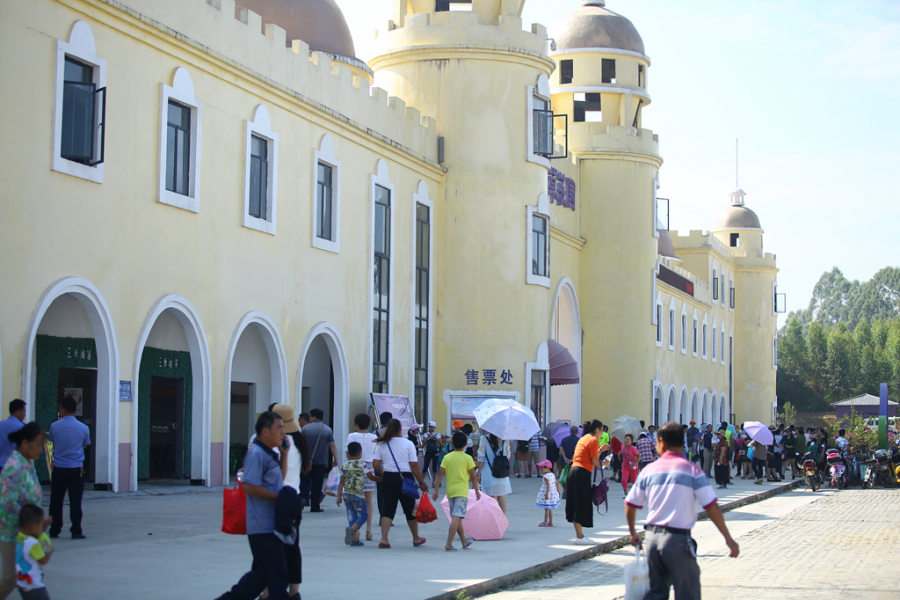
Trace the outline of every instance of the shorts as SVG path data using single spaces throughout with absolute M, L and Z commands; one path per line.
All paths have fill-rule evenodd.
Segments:
M 384 472 L 382 486 L 383 494 L 383 500 L 381 516 L 391 520 L 395 519 L 398 504 L 400 505 L 407 521 L 414 521 L 417 519 L 416 514 L 416 503 L 414 499 L 402 492 L 402 478 L 400 474 L 395 472 Z
M 21 595 L 24 600 L 50 600 L 50 597 L 46 587 L 35 588 L 30 590 L 26 590 L 20 587 L 18 589 Z
M 468 497 L 455 497 L 451 498 L 448 498 L 450 513 L 451 517 L 459 517 L 464 519 L 466 517 Z

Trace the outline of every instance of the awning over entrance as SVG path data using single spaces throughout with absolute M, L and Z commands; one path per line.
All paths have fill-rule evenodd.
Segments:
M 552 339 L 548 341 L 548 348 L 550 371 L 550 386 L 579 384 L 580 381 L 577 363 L 569 351 L 563 346 L 556 341 Z

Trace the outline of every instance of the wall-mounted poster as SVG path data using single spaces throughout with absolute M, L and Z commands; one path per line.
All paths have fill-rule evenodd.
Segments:
M 70 397 L 74 399 L 76 403 L 76 409 L 75 416 L 83 416 L 83 388 L 64 388 L 63 398 Z

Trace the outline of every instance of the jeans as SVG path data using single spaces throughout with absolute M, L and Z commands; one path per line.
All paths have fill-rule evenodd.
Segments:
M 348 523 L 351 528 L 355 524 L 360 530 L 366 525 L 368 517 L 368 508 L 365 498 L 356 496 L 349 494 L 343 494 L 343 501 L 346 507 Z
M 755 475 L 757 479 L 763 479 L 764 477 L 766 466 L 766 460 L 762 459 L 752 458 L 752 468 Z
M 49 510 L 52 521 L 50 532 L 51 536 L 57 535 L 61 532 L 63 520 L 63 505 L 65 497 L 68 491 L 70 507 L 69 513 L 71 522 L 70 530 L 72 534 L 82 534 L 82 500 L 84 488 L 83 468 L 54 468 L 52 475 L 50 506 Z
M 701 600 L 700 569 L 696 559 L 696 543 L 689 535 L 669 533 L 656 533 L 648 531 L 645 536 L 644 545 L 649 569 L 650 591 L 644 596 L 644 600 L 668 600 L 671 586 L 674 588 L 676 600 Z
M 313 464 L 310 473 L 307 477 L 309 478 L 309 503 L 312 511 L 316 511 L 320 510 L 321 501 L 324 481 L 330 470 L 329 465 L 319 465 Z
M 255 600 L 268 587 L 270 600 L 288 600 L 287 590 L 288 582 L 285 546 L 280 539 L 276 537 L 274 533 L 247 535 L 253 559 L 252 567 L 230 591 L 220 596 L 218 600 Z
M 289 584 L 302 584 L 302 556 L 299 545 L 299 534 L 292 545 L 284 544 L 284 550 L 287 562 L 287 580 Z
M 430 467 L 432 474 L 432 478 L 436 477 L 439 470 L 438 459 L 438 452 L 430 452 L 426 451 L 424 460 L 423 471 L 423 477 L 428 472 Z

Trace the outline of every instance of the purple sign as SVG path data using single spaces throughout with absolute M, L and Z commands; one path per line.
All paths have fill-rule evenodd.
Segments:
M 371 396 L 377 415 L 387 412 L 391 413 L 394 419 L 398 419 L 401 422 L 403 438 L 407 436 L 410 426 L 416 422 L 414 414 L 408 397 L 404 396 L 396 396 L 372 393 Z
M 574 180 L 566 177 L 564 173 L 552 167 L 548 174 L 548 194 L 552 203 L 575 210 L 576 190 L 576 186 Z

